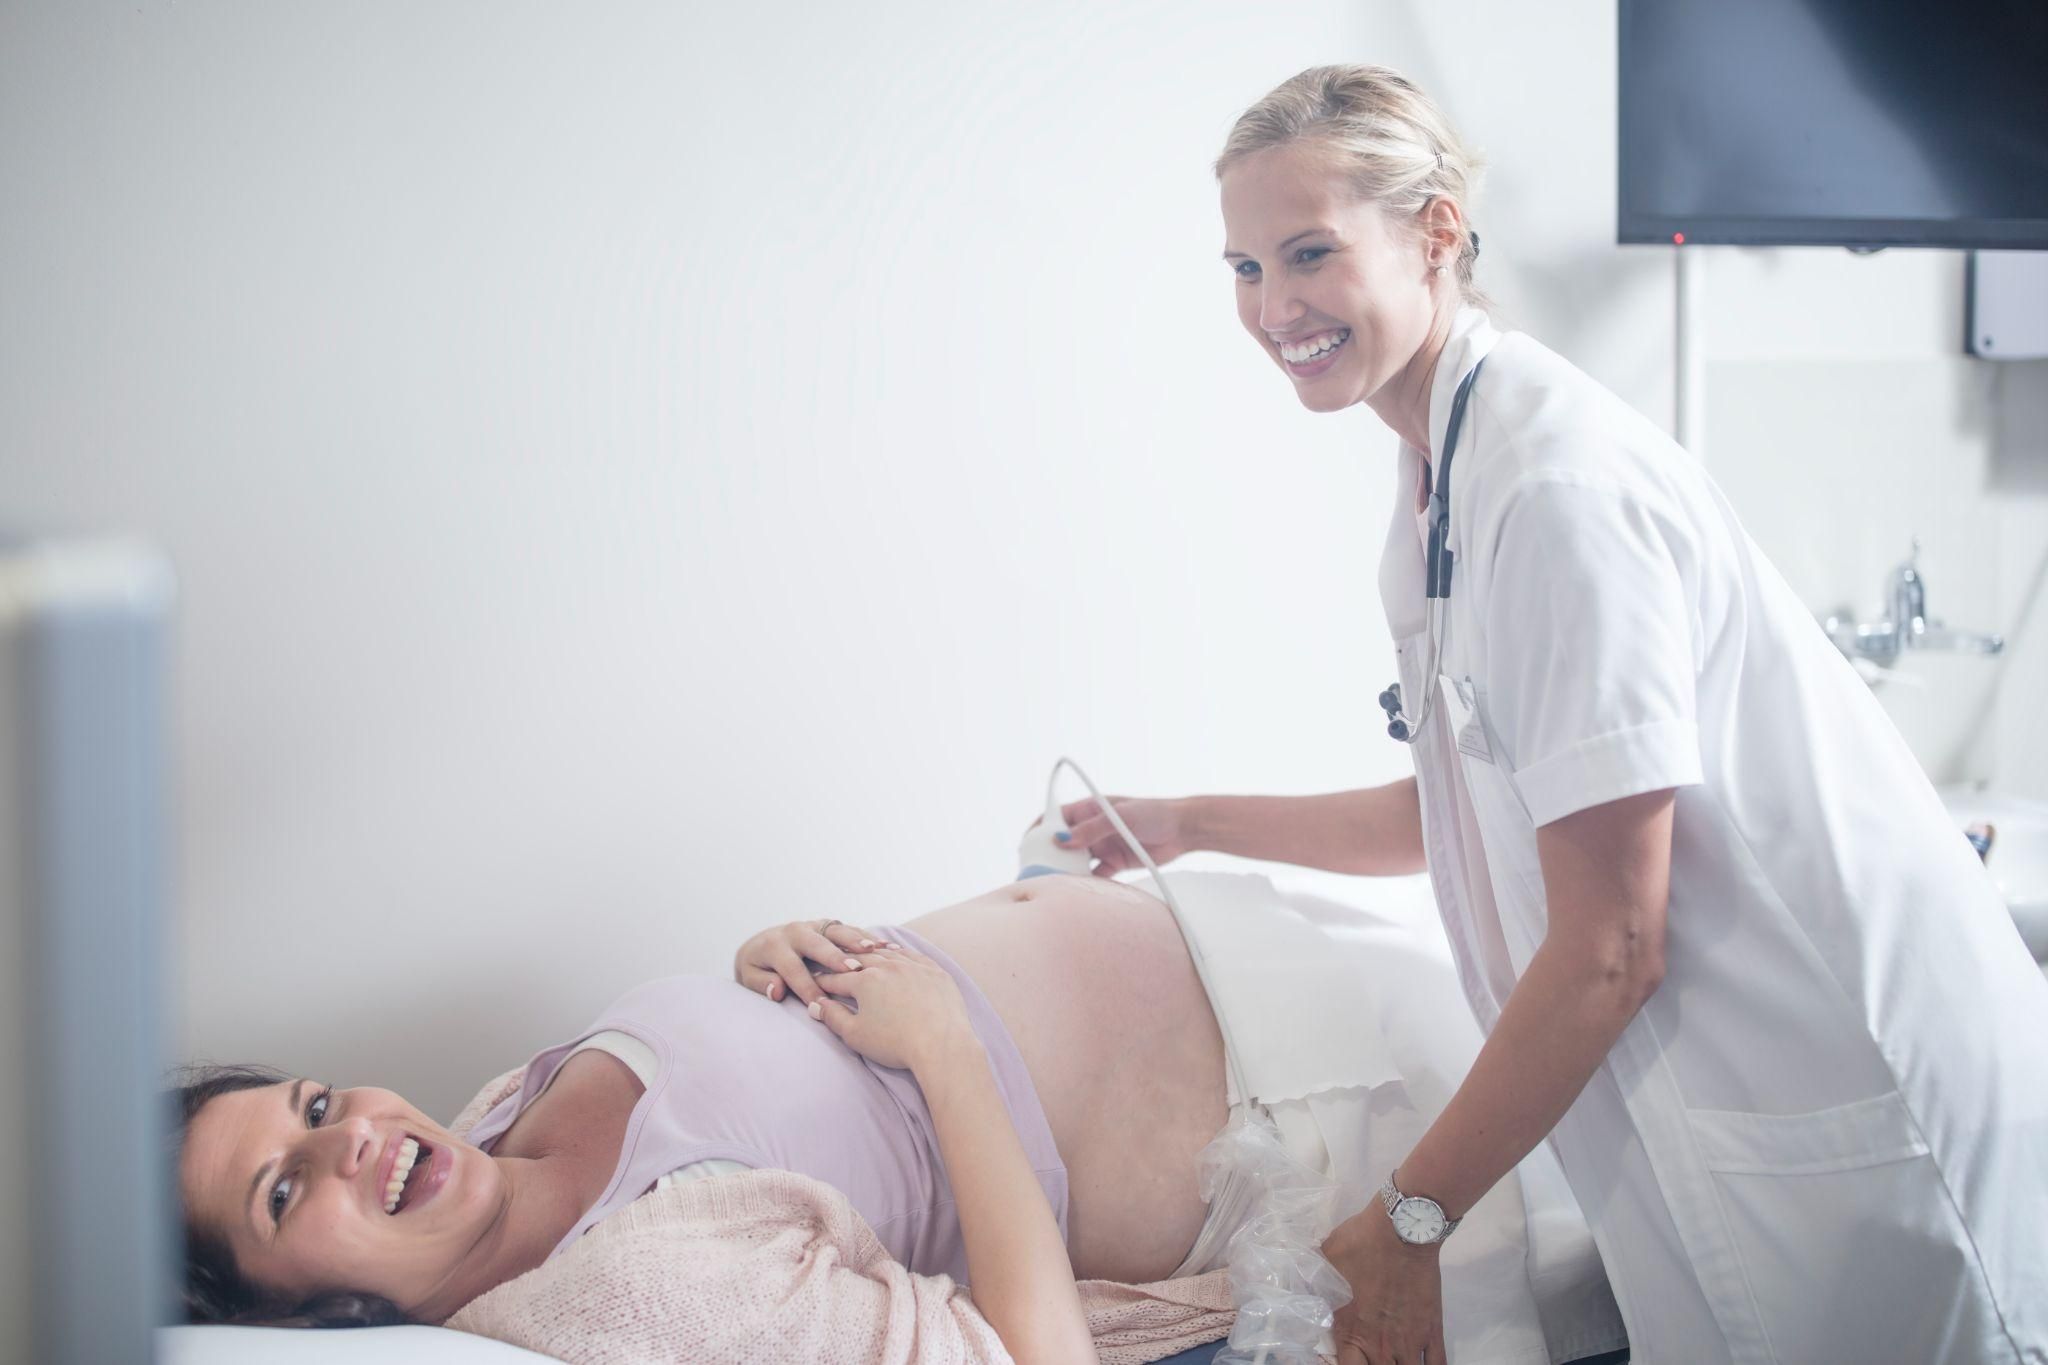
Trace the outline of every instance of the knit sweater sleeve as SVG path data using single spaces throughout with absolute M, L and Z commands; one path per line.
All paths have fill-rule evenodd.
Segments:
M 914 1275 L 892 1259 L 843 1197 L 829 1187 L 782 1171 L 749 1171 L 656 1191 L 625 1207 L 552 1260 L 472 1301 L 445 1325 L 527 1347 L 577 1365 L 667 1362 L 815 1362 L 819 1365 L 973 1365 L 1010 1360 L 998 1336 L 950 1277 Z

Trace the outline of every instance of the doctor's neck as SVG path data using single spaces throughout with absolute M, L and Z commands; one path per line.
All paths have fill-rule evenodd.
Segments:
M 1368 407 L 1407 444 L 1417 449 L 1433 467 L 1435 454 L 1430 448 L 1430 403 L 1438 361 L 1448 341 L 1461 301 L 1456 289 L 1435 290 L 1434 306 L 1427 333 L 1409 361 L 1365 401 Z

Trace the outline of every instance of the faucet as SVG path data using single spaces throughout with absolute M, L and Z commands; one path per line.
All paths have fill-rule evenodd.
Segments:
M 1924 636 L 1927 626 L 1925 618 L 1925 584 L 1917 566 L 1920 545 L 1916 536 L 1908 560 L 1894 568 L 1888 579 L 1888 599 L 1891 608 L 1889 620 L 1895 625 L 1901 647 L 1908 647 L 1908 642 Z
M 2000 635 L 1951 629 L 1926 616 L 1926 582 L 1918 566 L 1920 539 L 1913 537 L 1910 557 L 1890 571 L 1886 587 L 1887 616 L 1876 622 L 1856 622 L 1846 606 L 1826 616 L 1823 625 L 1831 641 L 1849 658 L 1864 657 L 1886 668 L 1895 665 L 1903 652 L 1910 649 L 1988 655 L 2002 653 L 2004 641 Z

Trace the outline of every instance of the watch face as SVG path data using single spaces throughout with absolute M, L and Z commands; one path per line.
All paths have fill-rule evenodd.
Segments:
M 1398 1236 L 1410 1244 L 1427 1244 L 1438 1240 L 1442 1235 L 1447 1221 L 1441 1209 L 1434 1201 L 1419 1197 L 1409 1197 L 1399 1201 L 1391 1215 Z

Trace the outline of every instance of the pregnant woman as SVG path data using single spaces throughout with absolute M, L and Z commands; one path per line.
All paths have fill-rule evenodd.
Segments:
M 437 1125 L 392 1093 L 250 1071 L 207 1074 L 186 1090 L 178 1176 L 186 1214 L 189 1314 L 200 1321 L 447 1323 L 567 1359 L 1152 1360 L 1221 1335 L 1231 1324 L 1222 1248 L 1243 1207 L 1199 1195 L 1197 1156 L 1224 1123 L 1232 1100 L 1218 1019 L 1168 907 L 1145 891 L 1100 878 L 1054 875 L 1020 883 L 891 928 L 808 920 L 757 934 L 737 955 L 738 981 L 673 976 L 628 992 L 581 1034 L 489 1085 L 452 1126 Z M 1447 967 L 1383 922 L 1280 897 L 1264 878 L 1180 873 L 1172 881 L 1203 947 L 1253 1084 L 1272 1104 L 1292 1153 L 1340 1183 L 1372 1184 L 1378 1146 L 1413 1141 L 1478 1047 Z M 1473 1219 L 1481 1229 L 1446 1274 L 1447 1318 L 1459 1360 L 1565 1359 L 1614 1345 L 1612 1306 L 1577 1212 L 1535 1171 Z M 1282 996 L 1342 1000 L 1346 1054 L 1261 1033 Z M 1393 980 L 1384 1030 L 1357 1011 L 1377 972 Z M 1531 1258 L 1543 1214 L 1565 1254 Z

